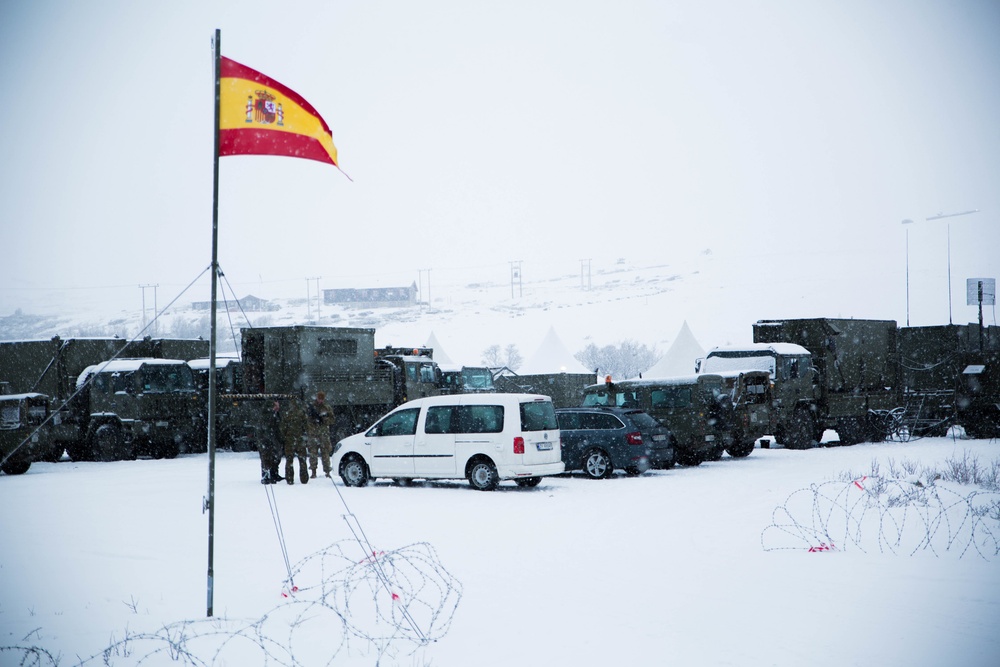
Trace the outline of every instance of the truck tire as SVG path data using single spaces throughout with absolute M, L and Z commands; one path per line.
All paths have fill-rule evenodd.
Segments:
M 732 458 L 743 458 L 749 456 L 753 451 L 755 447 L 755 441 L 746 439 L 744 436 L 738 439 L 734 438 L 734 442 L 726 450 Z
M 93 460 L 101 462 L 110 462 L 125 458 L 125 449 L 124 438 L 121 431 L 117 426 L 110 424 L 103 424 L 97 428 L 92 437 Z
M 818 442 L 815 436 L 816 426 L 813 416 L 808 409 L 796 409 L 783 430 L 784 434 L 784 446 L 789 449 L 808 449 L 816 446 Z
M 3 463 L 0 469 L 3 472 L 8 475 L 20 475 L 26 473 L 32 463 L 30 461 L 22 460 L 16 460 L 12 458 Z

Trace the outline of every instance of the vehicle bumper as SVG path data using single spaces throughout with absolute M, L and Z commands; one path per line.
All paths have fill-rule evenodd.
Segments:
M 521 478 L 547 476 L 560 474 L 565 471 L 565 464 L 561 461 L 535 465 L 518 465 L 498 467 L 498 475 L 500 479 L 505 480 Z

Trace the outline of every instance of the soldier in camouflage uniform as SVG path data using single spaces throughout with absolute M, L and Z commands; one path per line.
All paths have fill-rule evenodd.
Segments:
M 293 462 L 297 457 L 300 481 L 304 484 L 309 480 L 306 457 L 307 453 L 306 444 L 306 429 L 308 420 L 306 410 L 301 399 L 294 397 L 286 402 L 285 408 L 281 421 L 281 434 L 285 452 L 285 479 L 288 484 L 294 484 L 294 469 Z
M 273 484 L 283 479 L 279 473 L 279 466 L 284 447 L 281 429 L 281 401 L 274 400 L 272 404 L 264 432 L 257 442 L 261 465 L 261 484 Z
M 326 478 L 331 476 L 331 457 L 332 449 L 329 426 L 332 421 L 332 415 L 330 409 L 325 403 L 325 395 L 324 391 L 318 391 L 308 410 L 308 419 L 306 429 L 311 476 L 315 479 L 320 458 Z

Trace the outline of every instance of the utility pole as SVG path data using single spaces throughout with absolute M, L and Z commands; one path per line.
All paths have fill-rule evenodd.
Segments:
M 147 323 L 146 315 L 147 311 L 145 297 L 145 291 L 148 287 L 153 289 L 153 297 L 154 305 L 153 303 L 154 319 L 154 333 L 156 328 L 156 322 L 155 318 L 157 314 L 156 288 L 158 287 L 158 284 L 141 284 L 138 286 L 142 291 L 142 330 L 145 331 L 148 321 Z
M 316 289 L 315 288 L 317 305 L 316 309 L 317 313 L 316 317 L 317 323 L 321 318 L 321 295 L 319 283 L 321 276 L 317 277 L 306 277 L 307 285 L 307 317 L 311 317 L 311 300 L 309 288 L 309 281 L 315 281 Z
M 426 302 L 429 308 L 431 305 L 431 298 L 430 275 L 431 269 L 418 269 L 418 291 L 421 296 L 420 302 Z M 427 275 L 427 285 L 426 296 L 423 290 L 423 274 L 425 271 Z
M 512 299 L 515 298 L 515 285 L 517 288 L 517 296 L 519 297 L 523 296 L 523 287 L 521 266 L 522 264 L 522 260 L 509 261 L 511 272 L 511 295 Z

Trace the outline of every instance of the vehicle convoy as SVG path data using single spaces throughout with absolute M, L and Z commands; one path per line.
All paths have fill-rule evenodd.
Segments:
M 495 489 L 500 481 L 512 479 L 521 487 L 535 487 L 543 477 L 564 472 L 560 446 L 560 433 L 551 399 L 545 396 L 526 394 L 459 394 L 416 399 L 396 408 L 365 431 L 340 440 L 335 446 L 332 464 L 346 486 L 364 486 L 373 479 L 389 477 L 402 484 L 414 479 L 467 479 L 473 488 L 486 491 Z
M 585 389 L 582 405 L 629 407 L 643 410 L 670 430 L 673 438 L 677 464 L 693 466 L 707 460 L 718 460 L 725 451 L 735 458 L 746 457 L 753 451 L 756 439 L 765 432 L 765 425 L 769 422 L 770 396 L 768 374 L 762 371 L 750 370 L 745 372 L 713 373 L 654 379 L 640 379 L 612 382 L 609 377 L 605 383 L 591 385 Z
M 769 433 L 788 448 L 805 448 L 818 445 L 826 428 L 836 430 L 841 444 L 883 440 L 894 432 L 908 436 L 943 435 L 952 423 L 961 423 L 969 433 L 994 434 L 1000 419 L 1000 389 L 994 375 L 1000 351 L 1000 335 L 991 336 L 974 325 L 898 328 L 895 320 L 811 319 L 761 320 L 753 325 L 754 345 L 713 348 L 699 364 L 700 373 L 753 369 L 768 371 L 773 382 Z
M 327 404 L 333 412 L 333 423 L 330 428 L 333 441 L 366 428 L 393 408 L 411 399 L 439 395 L 441 375 L 429 348 L 374 348 L 374 328 L 298 326 L 242 328 L 242 387 L 238 393 L 220 394 L 217 404 L 221 421 L 225 418 L 236 438 L 242 438 L 250 449 L 267 429 L 268 410 L 274 400 L 284 401 L 295 395 L 307 399 L 319 391 L 325 392 Z
M 198 401 L 187 359 L 204 354 L 209 344 L 203 340 L 145 338 L 133 341 L 117 338 L 61 338 L 57 336 L 49 340 L 0 342 L 0 376 L 15 392 L 45 394 L 51 402 L 51 417 L 45 425 L 51 452 L 36 446 L 36 460 L 57 460 L 65 450 L 74 460 L 102 460 L 129 459 L 137 456 L 172 457 L 187 449 L 194 440 L 194 422 Z M 178 355 L 178 358 L 162 358 L 164 354 Z
M 49 399 L 45 394 L 31 393 L 23 394 L 0 394 L 0 470 L 9 475 L 22 474 L 28 470 L 32 462 L 39 460 L 54 460 L 54 452 L 49 441 L 49 430 L 42 427 L 49 415 Z
M 673 439 L 668 429 L 642 410 L 611 407 L 574 407 L 556 409 L 562 449 L 562 459 L 566 466 L 566 471 L 582 470 L 590 479 L 602 479 L 611 477 L 615 469 L 624 470 L 628 476 L 638 475 L 650 469 L 667 469 L 673 466 L 675 457 Z

